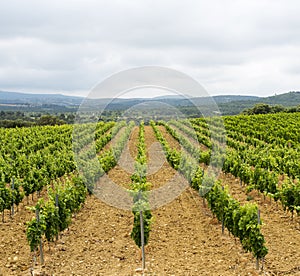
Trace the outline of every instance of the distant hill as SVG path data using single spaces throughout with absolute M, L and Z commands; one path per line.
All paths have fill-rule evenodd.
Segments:
M 0 91 L 0 104 L 25 104 L 33 106 L 36 105 L 48 104 L 53 105 L 68 105 L 66 106 L 73 105 L 80 105 L 83 99 L 82 97 L 68 96 L 67 96 L 60 94 L 36 94 L 26 93 L 14 92 Z
M 246 96 L 240 95 L 221 95 L 210 97 L 200 97 L 188 98 L 184 96 L 177 95 L 163 96 L 151 98 L 115 99 L 86 99 L 82 97 L 70 96 L 59 94 L 37 94 L 14 92 L 0 91 L 0 110 L 12 110 L 37 111 L 57 112 L 70 111 L 76 111 L 82 102 L 85 102 L 88 111 L 103 110 L 104 108 L 107 110 L 125 110 L 133 106 L 148 102 L 158 101 L 169 105 L 177 107 L 185 112 L 195 114 L 200 110 L 196 110 L 195 105 L 201 110 L 201 108 L 209 109 L 213 101 L 218 104 L 219 109 L 222 114 L 238 114 L 244 110 L 252 107 L 258 103 L 266 103 L 272 105 L 281 105 L 286 107 L 290 107 L 300 105 L 300 92 L 290 92 L 269 97 Z M 193 109 L 194 111 L 188 110 Z
M 300 92 L 299 92 L 294 91 L 286 93 L 272 96 L 266 98 L 262 98 L 262 102 L 270 104 L 279 104 L 285 106 L 292 106 L 299 105 L 300 103 Z
M 298 92 L 292 91 L 292 92 L 266 97 L 257 97 L 250 100 L 245 100 L 241 98 L 240 100 L 236 101 L 231 101 L 226 103 L 223 101 L 218 104 L 219 108 L 222 113 L 223 114 L 234 115 L 240 113 L 246 109 L 252 108 L 255 104 L 261 103 L 265 103 L 271 105 L 281 105 L 285 107 L 294 107 L 300 105 L 300 92 Z

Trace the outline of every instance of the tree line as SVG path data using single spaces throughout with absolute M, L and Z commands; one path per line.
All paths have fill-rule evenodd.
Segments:
M 50 114 L 46 113 L 30 113 L 19 111 L 0 111 L 0 127 L 8 128 L 23 127 L 27 127 L 39 125 L 55 125 L 70 124 L 74 123 L 75 119 L 75 114 L 71 113 Z
M 299 105 L 295 107 L 285 107 L 280 105 L 276 105 L 274 106 L 267 104 L 263 103 L 259 103 L 254 106 L 254 107 L 247 109 L 242 112 L 242 114 L 246 115 L 265 114 L 272 114 L 282 112 L 287 113 L 291 113 L 300 112 L 300 105 Z

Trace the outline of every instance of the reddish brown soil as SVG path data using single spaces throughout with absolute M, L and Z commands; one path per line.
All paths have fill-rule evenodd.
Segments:
M 174 148 L 179 151 L 183 149 L 182 148 L 180 144 L 169 134 L 164 126 L 158 126 L 159 131 L 161 132 L 168 143 L 172 148 Z
M 125 130 L 127 128 L 123 127 L 122 127 L 114 137 L 114 138 L 109 141 L 102 149 L 99 153 L 98 151 L 98 155 L 101 155 L 101 153 L 111 148 L 111 146 L 115 144 L 115 143 L 121 135 Z
M 266 244 L 269 250 L 267 257 L 266 255 L 265 266 L 266 270 L 272 271 L 273 275 L 300 275 L 300 218 L 296 217 L 292 222 L 291 215 L 283 211 L 281 204 L 270 200 L 270 198 L 266 198 L 257 191 L 253 191 L 248 195 L 248 199 L 247 201 L 246 186 L 241 186 L 239 180 L 230 175 L 221 174 L 221 178 L 224 184 L 228 185 L 231 195 L 243 203 L 250 202 L 254 202 L 258 204 L 261 214 L 261 218 L 263 223 L 262 230 L 266 240 Z
M 164 206 L 152 211 L 154 219 L 149 243 L 146 247 L 146 268 L 145 275 L 259 275 L 255 268 L 255 261 L 251 255 L 243 252 L 238 241 L 226 233 L 221 235 L 221 226 L 212 216 L 209 210 L 203 206 L 202 200 L 197 193 L 190 188 L 186 188 L 184 192 L 174 200 Z M 111 207 L 94 196 L 90 196 L 87 200 L 83 208 L 74 218 L 69 230 L 62 233 L 62 238 L 55 244 L 51 244 L 51 253 L 45 243 L 45 265 L 33 270 L 40 275 L 142 275 L 138 269 L 141 265 L 140 252 L 130 237 L 133 220 L 132 212 Z M 274 203 L 270 204 L 261 198 L 254 198 L 260 203 L 261 215 L 264 222 L 262 229 L 265 236 L 269 250 L 265 263 L 265 275 L 299 275 L 298 267 L 300 262 L 299 223 L 291 222 L 289 217 Z M 6 218 L 6 223 L 0 223 L 1 250 L 0 255 L 0 275 L 30 275 L 29 269 L 32 263 L 32 258 L 25 237 L 25 227 L 24 222 L 32 217 L 31 213 L 22 207 L 13 220 Z M 150 175 L 154 187 L 158 187 L 176 173 L 164 160 L 162 169 Z M 224 183 L 229 184 L 232 195 L 242 201 L 246 200 L 245 193 L 237 181 L 229 176 L 222 176 Z M 109 176 L 117 183 L 124 185 L 130 181 L 130 173 L 126 173 L 123 169 L 117 166 L 110 171 Z M 153 132 L 146 127 L 146 142 L 148 148 L 154 140 Z M 134 148 L 132 144 L 137 142 L 132 134 L 129 144 L 129 151 Z M 181 178 L 177 180 L 184 182 Z
M 176 171 L 171 170 L 169 165 L 165 158 L 163 149 L 162 147 L 155 137 L 152 127 L 147 127 L 146 125 L 145 130 L 145 141 L 147 152 L 147 161 L 148 165 L 147 172 L 147 180 L 152 184 L 151 187 L 153 190 L 163 186 L 164 184 L 172 179 L 176 173 Z
M 198 140 L 195 140 L 193 137 L 189 137 L 187 134 L 177 127 L 173 125 L 172 124 L 172 128 L 176 130 L 176 132 L 177 132 L 185 137 L 185 138 L 189 140 L 189 142 L 193 144 L 194 146 L 199 147 L 200 150 L 202 151 L 206 151 L 208 150 L 207 146 L 204 145 L 198 142 Z

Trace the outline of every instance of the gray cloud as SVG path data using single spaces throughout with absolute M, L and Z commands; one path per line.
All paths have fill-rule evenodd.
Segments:
M 298 16 L 300 5 L 298 1 L 263 0 L 259 1 L 198 1 L 194 0 L 178 1 L 123 0 L 101 1 L 93 0 L 83 1 L 21 1 L 13 0 L 2 3 L 0 11 L 0 90 L 45 91 L 71 93 L 86 93 L 100 81 L 116 72 L 138 66 L 152 65 L 165 66 L 184 72 L 197 80 L 212 94 L 244 94 L 267 95 L 299 89 L 298 75 L 299 67 L 296 61 L 300 59 L 300 20 Z

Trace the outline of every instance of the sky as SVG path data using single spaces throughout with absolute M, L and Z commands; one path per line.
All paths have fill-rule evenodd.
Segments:
M 207 1 L 191 0 L 96 0 L 68 1 L 0 0 L 0 90 L 39 93 L 57 93 L 86 96 L 99 83 L 118 72 L 142 66 L 163 66 L 183 73 L 198 81 L 210 95 L 248 95 L 267 96 L 300 90 L 300 1 L 258 0 L 211 0 Z

